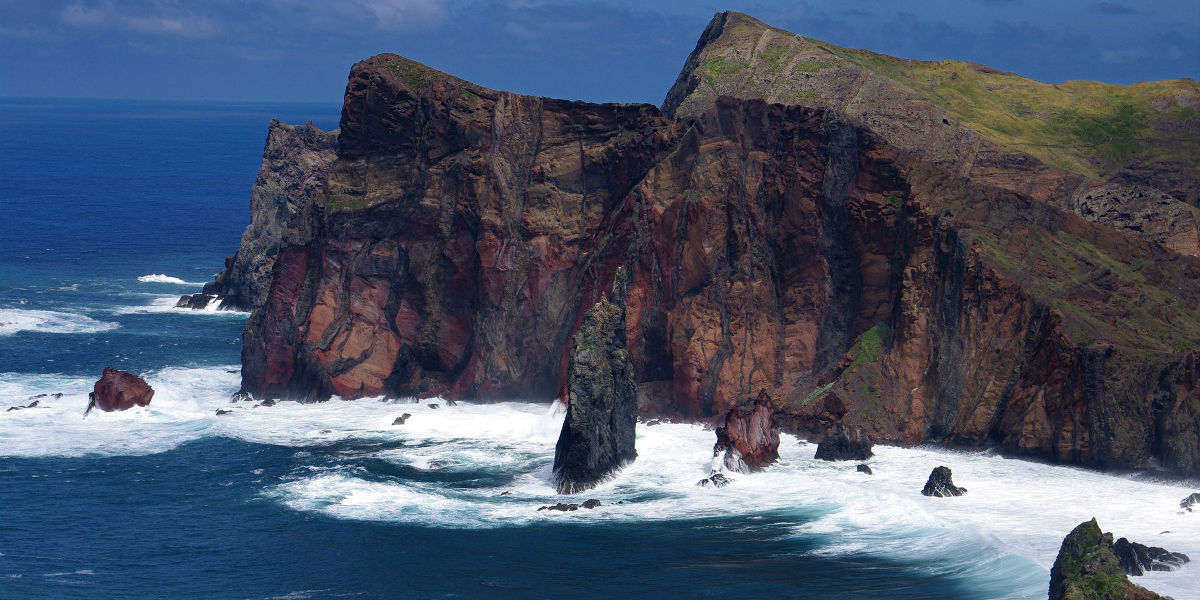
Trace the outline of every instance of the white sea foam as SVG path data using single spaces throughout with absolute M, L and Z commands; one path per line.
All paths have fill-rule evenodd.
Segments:
M 100 321 L 83 314 L 57 311 L 24 309 L 0 308 L 0 336 L 11 335 L 24 331 L 45 333 L 68 334 L 93 333 L 111 330 L 117 328 L 119 324 L 111 322 Z
M 150 303 L 143 305 L 114 307 L 108 310 L 114 314 L 162 314 L 166 313 L 179 314 L 214 315 L 240 317 L 247 317 L 249 313 L 241 311 L 219 310 L 220 301 L 216 300 L 211 301 L 204 309 L 180 308 L 176 306 L 179 300 L 179 296 L 163 296 L 154 298 Z
M 188 282 L 176 277 L 170 276 L 163 274 L 150 274 L 137 277 L 139 282 L 172 284 L 181 285 L 204 285 L 199 283 Z
M 392 403 L 369 399 L 308 404 L 285 402 L 269 407 L 227 402 L 239 379 L 223 367 L 165 370 L 147 374 L 157 393 L 149 408 L 81 417 L 92 381 L 51 376 L 0 374 L 0 398 L 16 405 L 36 391 L 67 393 L 51 407 L 0 413 L 0 456 L 138 454 L 164 451 L 201 436 L 219 436 L 295 448 L 300 466 L 280 480 L 264 480 L 262 495 L 295 510 L 316 512 L 337 518 L 405 523 L 446 528 L 492 528 L 548 522 L 592 523 L 741 517 L 758 536 L 769 521 L 768 535 L 816 541 L 815 554 L 827 556 L 872 556 L 936 573 L 956 573 L 989 598 L 1044 597 L 1050 568 L 1063 538 L 1076 524 L 1096 516 L 1104 531 L 1200 558 L 1200 513 L 1181 512 L 1177 502 L 1193 490 L 1186 487 L 974 453 L 876 446 L 871 476 L 855 472 L 853 462 L 831 463 L 812 459 L 815 447 L 784 434 L 778 464 L 753 475 L 730 474 L 733 484 L 717 489 L 695 485 L 709 470 L 714 434 L 699 426 L 683 424 L 638 425 L 637 460 L 600 487 L 568 498 L 553 493 L 550 470 L 563 413 L 552 406 L 517 403 L 448 405 L 440 400 Z M 1199 559 L 1178 571 L 1133 578 L 1141 585 L 1182 600 L 1200 589 Z M 925 498 L 919 492 L 930 470 L 939 464 L 952 468 L 955 482 L 970 491 L 958 498 Z M 600 508 L 571 512 L 537 511 L 539 505 L 600 499 Z M 390 425 L 403 412 L 411 415 L 404 425 Z M 233 409 L 231 414 L 215 417 L 215 408 Z

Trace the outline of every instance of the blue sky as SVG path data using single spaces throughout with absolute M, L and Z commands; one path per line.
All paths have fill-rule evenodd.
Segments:
M 908 58 L 970 60 L 1049 82 L 1086 78 L 1122 84 L 1145 80 L 1200 76 L 1200 1 L 1077 0 L 810 0 L 803 2 L 666 2 L 655 0 L 592 2 L 561 0 L 345 0 L 327 3 L 299 0 L 0 0 L 0 96 L 338 102 L 351 64 L 379 52 L 395 52 L 489 87 L 539 95 L 585 100 L 660 103 L 707 22 L 717 10 L 739 10 L 801 35 Z

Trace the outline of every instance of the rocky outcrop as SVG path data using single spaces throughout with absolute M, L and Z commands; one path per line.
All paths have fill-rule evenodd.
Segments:
M 217 296 L 201 293 L 181 296 L 175 308 L 185 308 L 199 310 L 205 309 Z
M 1066 536 L 1051 571 L 1049 590 L 1049 600 L 1154 600 L 1162 597 L 1130 582 L 1122 569 L 1120 561 L 1113 549 L 1112 534 L 1102 532 L 1094 518 L 1079 525 Z
M 865 460 L 873 456 L 871 439 L 858 427 L 848 427 L 834 426 L 818 444 L 814 458 L 820 460 L 834 461 L 847 460 Z
M 873 474 L 872 469 L 868 465 L 864 464 L 860 464 L 856 466 L 856 472 L 860 472 L 869 475 Z
M 89 414 L 94 407 L 106 412 L 127 410 L 135 406 L 145 407 L 149 404 L 154 394 L 154 390 L 141 378 L 134 374 L 109 367 L 105 367 L 102 376 L 96 383 L 93 391 L 89 395 L 89 404 L 84 415 Z
M 1141 467 L 1154 460 L 1169 468 L 1195 473 L 1200 460 L 1200 261 L 1065 209 L 1076 190 L 1094 179 L 1053 169 L 1018 151 L 974 151 L 975 139 L 946 130 L 945 145 L 926 144 L 924 111 L 870 119 L 869 94 L 854 93 L 857 109 L 770 104 L 761 100 L 712 97 L 670 120 L 650 105 L 590 105 L 488 90 L 390 54 L 355 64 L 346 92 L 338 151 L 320 190 L 287 221 L 265 299 L 249 319 L 243 341 L 243 390 L 257 397 L 314 400 L 371 396 L 432 396 L 483 400 L 562 397 L 567 384 L 572 337 L 619 265 L 628 268 L 627 345 L 642 414 L 696 420 L 718 418 L 760 388 L 775 398 L 777 423 L 792 432 L 817 435 L 836 423 L 859 428 L 875 442 L 999 448 L 1003 452 L 1104 468 Z M 703 48 L 742 48 L 737 27 L 715 31 Z
M 1113 545 L 1113 550 L 1120 562 L 1122 569 L 1127 575 L 1140 576 L 1149 571 L 1171 571 L 1179 568 L 1191 561 L 1188 556 L 1181 553 L 1168 551 L 1160 547 L 1148 547 L 1142 544 L 1130 541 L 1122 536 Z
M 695 484 L 700 487 L 706 487 L 711 486 L 715 488 L 720 488 L 730 484 L 732 480 L 720 472 L 712 473 L 709 477 L 700 480 Z
M 1181 508 L 1191 512 L 1194 505 L 1200 504 L 1200 492 L 1193 493 L 1181 500 L 1180 505 Z
M 205 285 L 203 294 L 194 294 L 187 308 L 204 308 L 208 301 L 197 304 L 194 299 L 205 296 L 220 298 L 220 309 L 249 311 L 265 303 L 272 280 L 272 272 L 281 247 L 286 244 L 303 244 L 311 238 L 312 199 L 323 187 L 337 151 L 337 132 L 322 131 L 310 122 L 303 126 L 293 126 L 274 119 L 270 122 L 261 166 L 251 192 L 250 207 L 250 223 L 243 235 L 237 253 L 226 259 L 225 269 L 211 282 Z M 186 306 L 181 298 L 180 306 Z
M 714 462 L 731 471 L 743 473 L 760 470 L 778 460 L 779 430 L 771 421 L 776 407 L 764 388 L 754 400 L 752 409 L 747 413 L 737 407 L 731 408 L 727 414 L 723 426 L 716 429 L 717 440 L 714 446 Z
M 625 309 L 628 282 L 622 270 L 618 269 L 614 279 L 611 297 L 600 300 L 585 312 L 582 323 L 574 338 L 567 377 L 567 411 L 556 447 L 553 471 L 555 486 L 559 493 L 568 494 L 586 490 L 612 477 L 615 472 L 636 458 L 635 431 L 637 416 L 637 399 L 634 369 L 626 348 Z
M 938 497 L 962 496 L 968 489 L 955 486 L 952 480 L 952 472 L 948 467 L 942 466 L 938 466 L 933 469 L 924 486 L 921 492 L 923 496 Z

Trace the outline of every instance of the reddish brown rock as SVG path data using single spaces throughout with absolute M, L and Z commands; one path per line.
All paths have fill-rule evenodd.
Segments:
M 668 120 L 653 106 L 585 104 L 488 90 L 390 54 L 355 64 L 346 92 L 338 152 L 321 189 L 290 221 L 272 269 L 270 290 L 247 324 L 243 347 L 243 388 L 256 396 L 308 400 L 379 395 L 498 399 L 550 399 L 565 390 L 571 337 L 620 264 L 630 270 L 625 325 L 642 415 L 706 419 L 725 414 L 754 390 L 772 389 L 779 423 L 794 433 L 820 433 L 835 422 L 859 428 L 875 442 L 997 448 L 1009 453 L 1101 467 L 1138 467 L 1154 458 L 1172 469 L 1200 468 L 1200 261 L 1063 208 L 1080 181 L 1049 169 L 1030 156 L 980 150 L 967 168 L 952 160 L 910 152 L 917 140 L 842 112 L 719 97 L 687 118 Z
M 720 459 L 726 469 L 738 472 L 747 472 L 759 470 L 778 460 L 779 430 L 771 421 L 775 409 L 774 404 L 764 388 L 759 393 L 750 412 L 746 413 L 736 407 L 730 409 L 726 417 L 724 426 L 716 429 L 717 441 L 714 447 L 714 456 Z
M 90 399 L 86 414 L 94 408 L 107 412 L 126 410 L 135 406 L 148 406 L 154 394 L 154 390 L 142 379 L 136 375 L 109 367 L 105 367 L 102 376 L 96 383 L 93 391 L 89 395 Z

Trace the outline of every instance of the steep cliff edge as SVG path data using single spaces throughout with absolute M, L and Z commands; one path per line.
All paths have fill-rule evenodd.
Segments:
M 1186 79 L 1121 86 L 1085 81 L 1045 84 L 981 65 L 956 61 L 915 61 L 841 47 L 774 28 L 742 13 L 728 12 L 714 16 L 662 106 L 669 117 L 697 116 L 722 95 L 793 105 L 828 108 L 844 112 L 852 123 L 875 131 L 894 146 L 955 173 L 1050 202 L 1086 218 L 1190 255 L 1200 255 L 1200 107 L 1200 83 Z
M 696 114 L 671 120 L 648 105 L 599 105 L 524 96 L 482 88 L 397 56 L 381 55 L 354 65 L 346 92 L 337 159 L 279 250 L 266 300 L 246 325 L 242 388 L 256 396 L 307 399 L 441 394 L 470 399 L 546 399 L 563 393 L 572 334 L 620 264 L 631 269 L 624 323 L 643 413 L 709 420 L 762 388 L 778 401 L 778 421 L 794 431 L 823 431 L 836 422 L 862 429 L 876 442 L 995 446 L 1009 452 L 1102 467 L 1142 467 L 1152 460 L 1186 471 L 1200 470 L 1200 262 L 1065 209 L 1064 203 L 1097 180 L 1044 167 L 1034 158 L 1010 150 L 989 162 L 976 154 L 971 168 L 919 152 L 891 129 L 837 108 L 773 105 L 761 100 L 717 97 Z
M 226 267 L 213 281 L 205 285 L 204 294 L 217 296 L 221 302 L 220 309 L 251 310 L 264 304 L 271 284 L 271 274 L 281 246 L 285 244 L 302 244 L 311 236 L 308 225 L 311 199 L 324 187 L 329 168 L 337 155 L 337 132 L 326 132 L 309 123 L 303 126 L 292 126 L 275 119 L 270 122 L 261 166 L 251 193 L 251 221 L 243 235 L 237 254 L 226 259 Z

